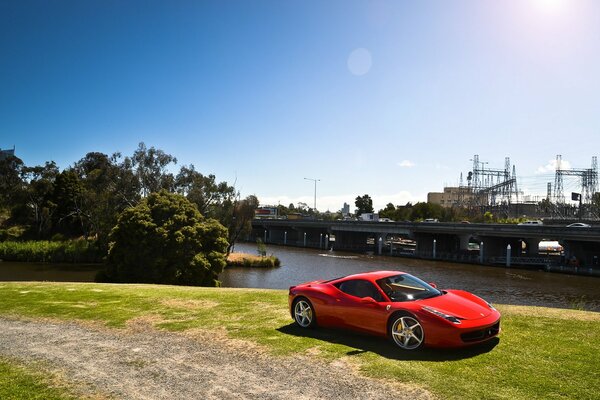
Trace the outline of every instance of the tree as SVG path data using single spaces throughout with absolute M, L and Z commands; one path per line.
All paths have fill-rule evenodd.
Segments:
M 23 170 L 24 166 L 23 161 L 19 158 L 14 156 L 10 156 L 0 160 L 0 207 L 12 208 L 16 203 L 19 195 L 23 188 L 24 183 L 22 177 Z
M 120 162 L 121 154 L 116 152 L 111 156 L 97 152 L 91 152 L 74 164 L 73 170 L 77 173 L 82 186 L 80 208 L 85 236 L 97 236 L 100 248 L 108 248 L 108 235 L 117 222 L 117 217 L 125 208 L 136 205 L 140 198 L 140 185 L 132 169 L 131 160 L 127 158 Z
M 237 241 L 241 234 L 250 232 L 252 228 L 251 222 L 255 215 L 255 212 L 259 205 L 259 201 L 257 197 L 251 194 L 244 199 L 235 201 L 231 208 L 231 215 L 227 217 L 227 223 L 229 234 L 228 238 L 229 240 L 229 246 L 227 249 L 227 255 L 231 252 L 236 241 Z
M 146 197 L 151 193 L 164 189 L 172 191 L 174 183 L 174 179 L 173 174 L 167 172 L 167 166 L 172 163 L 177 164 L 177 159 L 161 150 L 153 147 L 147 149 L 145 144 L 141 142 L 130 160 L 126 160 L 134 170 L 140 185 L 142 197 Z
M 120 214 L 117 224 L 110 235 L 110 244 L 107 261 L 107 269 L 98 279 L 115 282 L 131 282 L 205 286 L 219 286 L 218 276 L 225 266 L 225 254 L 227 250 L 227 230 L 217 220 L 204 218 L 193 204 L 182 196 L 162 191 L 151 194 L 134 207 L 128 208 Z
M 371 198 L 368 194 L 366 194 L 361 197 L 362 196 L 358 196 L 355 200 L 356 211 L 356 215 L 360 215 L 364 213 L 372 213 L 374 212 L 372 199 Z
M 195 170 L 194 165 L 182 166 L 175 179 L 175 188 L 176 192 L 181 194 L 196 205 L 203 216 L 220 219 L 222 223 L 223 221 L 219 218 L 222 213 L 222 207 L 225 202 L 230 201 L 235 197 L 236 193 L 235 188 L 224 182 L 217 183 L 215 175 L 211 175 L 205 176 Z
M 81 205 L 83 188 L 78 176 L 73 169 L 65 170 L 58 174 L 55 180 L 53 191 L 50 198 L 55 207 L 53 215 L 53 226 L 60 229 L 63 233 L 78 234 L 83 233 L 83 229 L 84 217 L 81 210 Z
M 411 216 L 412 220 L 426 219 L 428 218 L 443 219 L 444 214 L 444 210 L 442 206 L 437 204 L 425 202 L 418 202 L 412 207 Z
M 51 225 L 51 219 L 56 205 L 49 200 L 54 189 L 54 182 L 59 172 L 57 165 L 53 162 L 46 162 L 44 166 L 26 167 L 23 168 L 23 177 L 27 184 L 26 188 L 23 193 L 23 200 L 19 210 L 15 210 L 15 214 L 22 216 L 35 227 L 35 232 L 38 237 L 43 237 L 50 231 Z
M 394 220 L 396 220 L 396 207 L 392 204 L 394 203 L 388 203 L 384 209 L 379 210 L 378 215 L 379 213 L 380 218 L 388 218 Z

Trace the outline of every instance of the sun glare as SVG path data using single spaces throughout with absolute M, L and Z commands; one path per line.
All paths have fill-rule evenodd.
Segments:
M 558 13 L 563 7 L 566 3 L 566 0 L 533 0 L 533 2 L 537 8 L 545 12 L 552 13 Z

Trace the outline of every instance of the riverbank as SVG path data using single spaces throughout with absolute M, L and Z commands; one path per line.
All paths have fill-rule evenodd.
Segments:
M 11 329 L 23 329 L 18 321 L 31 321 L 36 332 L 46 324 L 58 324 L 57 330 L 72 326 L 88 326 L 118 336 L 141 327 L 151 336 L 157 335 L 165 342 L 180 340 L 174 332 L 217 346 L 235 346 L 239 349 L 256 349 L 257 354 L 278 365 L 300 365 L 292 361 L 303 356 L 302 370 L 309 371 L 324 364 L 328 369 L 342 368 L 344 374 L 353 374 L 378 384 L 393 382 L 436 397 L 453 399 L 474 398 L 538 399 L 553 398 L 594 398 L 600 391 L 600 357 L 596 343 L 600 342 L 600 314 L 584 311 L 503 305 L 497 305 L 503 316 L 501 339 L 489 345 L 450 351 L 427 350 L 417 353 L 402 352 L 386 340 L 347 332 L 321 329 L 306 331 L 295 327 L 289 315 L 286 291 L 280 290 L 175 287 L 150 285 L 64 284 L 31 282 L 27 283 L 0 283 L 0 318 L 17 321 Z M 123 356 L 137 369 L 137 375 L 151 377 L 153 365 L 137 360 L 132 353 L 113 352 L 115 359 L 111 362 L 123 364 Z M 37 346 L 42 354 L 57 344 L 52 341 L 41 341 Z M 96 379 L 91 375 L 70 381 L 73 386 L 79 387 L 79 382 Z M 73 341 L 72 346 L 91 346 L 95 340 Z M 12 344 L 9 335 L 0 352 L 9 353 Z M 381 390 L 381 398 L 389 398 L 389 388 Z M 34 369 L 32 360 L 26 359 L 19 361 Z M 105 367 L 110 369 L 110 358 Z M 73 347 L 67 346 L 73 354 Z

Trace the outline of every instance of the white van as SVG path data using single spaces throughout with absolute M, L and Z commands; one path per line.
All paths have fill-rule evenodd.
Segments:
M 525 221 L 518 224 L 520 226 L 538 226 L 543 225 L 543 222 L 540 220 L 527 220 L 529 221 Z

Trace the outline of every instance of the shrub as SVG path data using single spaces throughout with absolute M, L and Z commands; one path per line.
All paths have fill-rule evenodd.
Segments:
M 231 267 L 237 267 L 270 268 L 279 267 L 281 264 L 280 260 L 276 257 L 272 255 L 268 256 L 257 256 L 249 254 L 241 253 L 231 253 L 227 259 L 227 265 Z
M 227 247 L 227 230 L 216 220 L 204 218 L 193 204 L 181 195 L 169 193 L 164 190 L 150 195 L 136 206 L 127 209 L 120 214 L 117 224 L 111 232 L 106 270 L 96 278 L 103 281 L 171 284 L 178 285 L 219 286 L 218 275 L 225 267 L 225 255 Z

